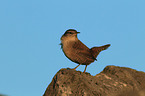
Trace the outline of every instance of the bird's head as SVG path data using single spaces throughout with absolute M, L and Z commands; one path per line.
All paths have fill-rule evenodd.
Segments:
M 66 40 L 66 38 L 69 39 L 73 39 L 77 38 L 77 34 L 81 32 L 78 32 L 74 29 L 67 29 L 69 30 L 65 30 L 67 31 L 62 35 L 61 40 L 65 38 Z

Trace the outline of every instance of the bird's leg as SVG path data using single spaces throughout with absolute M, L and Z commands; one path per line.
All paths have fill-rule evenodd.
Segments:
M 78 65 L 74 68 L 72 69 L 75 70 L 78 66 L 82 65 L 80 64 Z
M 85 73 L 87 66 L 86 64 L 85 69 L 83 73 Z

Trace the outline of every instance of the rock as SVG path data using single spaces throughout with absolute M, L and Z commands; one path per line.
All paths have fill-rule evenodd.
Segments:
M 59 70 L 55 76 L 54 76 L 52 81 L 47 88 L 43 96 L 145 96 L 145 73 L 143 72 L 137 71 L 133 69 L 123 67 L 111 66 L 107 66 L 103 71 L 95 76 L 90 75 L 89 73 L 82 73 L 82 72 L 70 69 L 63 69 Z

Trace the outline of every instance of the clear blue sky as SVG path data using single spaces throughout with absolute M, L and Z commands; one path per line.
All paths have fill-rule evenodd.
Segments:
M 77 65 L 66 58 L 60 48 L 60 38 L 65 31 L 70 28 L 73 28 L 80 32 L 78 38 L 90 48 L 94 46 L 99 46 L 110 43 L 111 47 L 107 50 L 102 52 L 98 57 L 98 61 L 93 63 L 87 67 L 87 71 L 93 75 L 95 75 L 102 71 L 105 66 L 110 65 L 129 67 L 135 69 L 139 71 L 145 71 L 145 0 L 0 0 L 0 77 L 0 93 L 5 94 L 11 96 L 42 96 L 53 77 L 59 69 L 68 67 L 73 68 Z M 85 66 L 81 65 L 77 70 L 84 71 Z

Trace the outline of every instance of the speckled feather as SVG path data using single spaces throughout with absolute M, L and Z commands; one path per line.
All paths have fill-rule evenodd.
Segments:
M 93 61 L 97 59 L 93 57 L 95 56 L 93 56 L 90 49 L 79 40 L 76 42 L 75 41 L 73 45 L 72 46 L 72 51 L 73 49 L 72 54 L 74 54 L 73 60 L 75 60 L 73 61 L 79 64 L 85 65 L 89 65 L 90 63 L 95 62 Z

